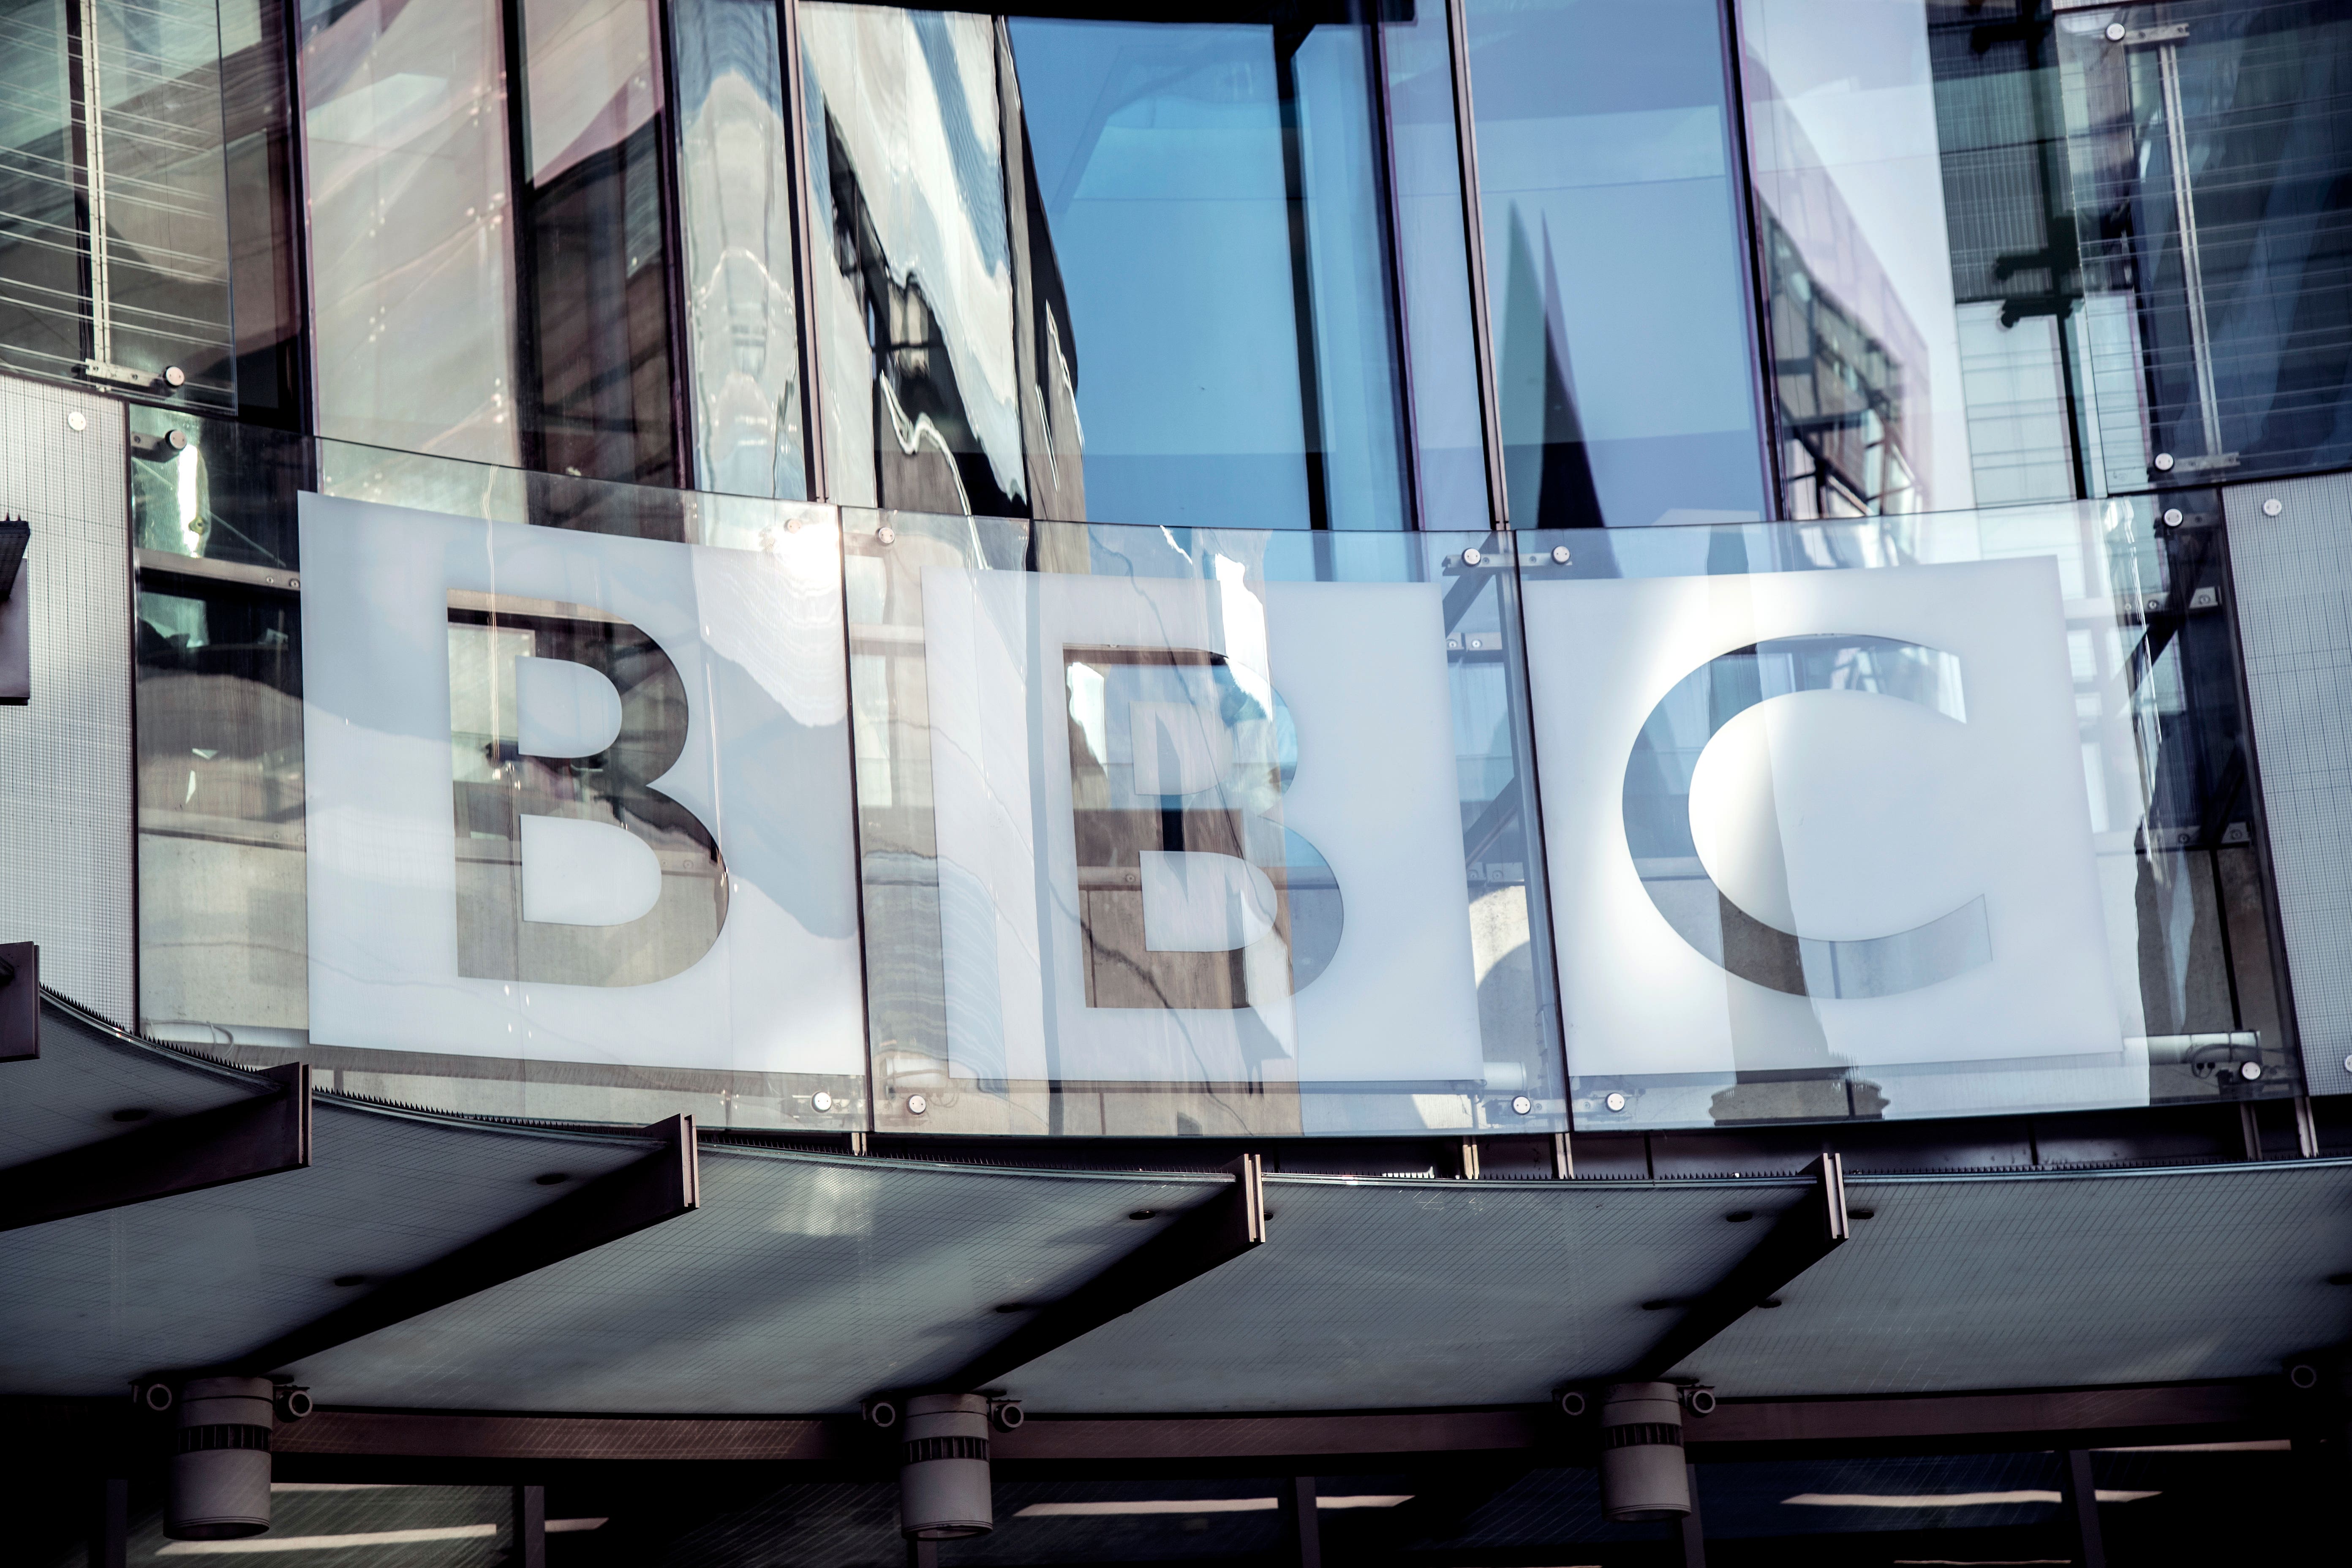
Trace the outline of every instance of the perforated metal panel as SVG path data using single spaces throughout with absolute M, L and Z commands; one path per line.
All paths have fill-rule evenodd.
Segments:
M 2228 534 L 2257 754 L 2307 1085 L 2313 1094 L 2352 1093 L 2352 477 L 2331 477 L 2233 489 L 2225 497 Z M 2264 515 L 2263 502 L 2278 500 L 2278 516 Z
M 1853 1238 L 1779 1293 L 1780 1310 L 1750 1312 L 1675 1369 L 1737 1395 L 1885 1394 L 1982 1389 L 2132 1384 L 2277 1374 L 2284 1358 L 2343 1341 L 2352 1331 L 2352 1292 L 2326 1281 L 2352 1264 L 2352 1161 L 2292 1161 L 2195 1168 L 1950 1178 L 1880 1178 L 1848 1183 L 1849 1212 L 1873 1211 L 1853 1224 Z
M 163 1368 L 202 1366 L 234 1358 L 350 1300 L 368 1285 L 337 1286 L 338 1277 L 379 1281 L 420 1267 L 551 1202 L 556 1194 L 535 1178 L 559 1170 L 583 1181 L 646 1156 L 647 1139 L 486 1126 L 320 1100 L 316 1110 L 311 1167 L 10 1232 L 0 1284 L 0 1387 L 15 1393 L 86 1395 L 119 1394 L 128 1378 Z
M 130 1023 L 134 1010 L 130 597 L 122 405 L 67 388 L 0 376 L 0 511 L 30 521 L 31 699 L 29 706 L 0 708 L 0 939 L 39 942 L 42 983 L 118 1022 Z
M 1071 1293 L 1179 1211 L 1213 1194 L 1228 1178 L 1010 1171 L 705 1148 L 701 1163 L 702 1209 L 310 1359 L 297 1370 L 323 1402 L 352 1405 L 726 1415 L 845 1411 L 866 1394 L 942 1376 L 1023 1321 L 994 1307 L 1051 1301 Z

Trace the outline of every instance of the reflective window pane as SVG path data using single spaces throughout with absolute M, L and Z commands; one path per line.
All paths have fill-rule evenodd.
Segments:
M 2302 3 L 2205 3 L 2117 8 L 2060 17 L 2054 44 L 2067 87 L 2075 223 L 2082 237 L 2085 323 L 2094 333 L 2089 433 L 2097 477 L 2112 489 L 2141 489 L 2184 477 L 2320 469 L 2352 462 L 2352 22 L 2338 5 Z
M 289 430 L 302 428 L 309 414 L 302 342 L 307 310 L 298 265 L 296 121 L 288 37 L 293 16 L 274 0 L 224 0 L 221 7 L 222 60 L 235 314 L 236 379 L 239 418 Z
M 668 8 L 679 101 L 678 205 L 685 246 L 684 272 L 689 354 L 693 375 L 694 485 L 700 489 L 794 500 L 806 496 L 791 205 L 785 162 L 788 128 L 775 5 L 765 0 L 680 0 Z
M 1411 20 L 1383 22 L 1394 213 L 1406 316 L 1422 526 L 1438 530 L 1476 529 L 1491 522 L 1477 375 L 1447 9 L 1460 0 L 1417 5 Z
M 8 62 L 0 68 L 0 358 L 18 370 L 173 398 L 185 405 L 224 410 L 236 407 L 224 136 L 221 18 L 211 0 L 146 0 L 142 5 L 31 2 L 0 8 L 0 37 Z
M 1559 1125 L 1541 909 L 1508 555 L 1464 564 L 1473 536 L 1363 536 L 974 523 L 898 513 L 853 518 L 849 562 L 852 669 L 877 1126 L 919 1131 L 1114 1134 L 1546 1131 Z
M 842 502 L 945 513 L 1269 528 L 1395 529 L 1412 518 L 1395 292 L 1395 244 L 1385 188 L 1388 134 L 1372 34 L 1353 24 L 1144 23 L 1012 17 L 817 4 L 800 14 L 816 207 L 831 230 L 815 300 L 830 487 Z
M 501 18 L 497 0 L 417 0 L 398 6 L 370 0 L 349 6 L 311 0 L 303 6 L 302 74 L 319 431 L 332 438 L 510 466 L 521 458 L 521 426 L 517 408 L 515 245 Z
M 528 81 L 520 259 L 529 308 L 523 369 L 524 461 L 530 468 L 575 476 L 655 484 L 677 483 L 678 425 L 670 331 L 668 148 L 657 26 L 654 0 L 513 0 L 520 7 Z
M 1370 37 L 1363 26 L 1134 24 L 1016 18 L 1008 25 L 1020 83 L 1033 265 L 1051 265 L 1065 321 L 1053 323 L 1061 374 L 1068 380 L 1084 477 L 1083 507 L 1052 514 L 1129 522 L 1256 527 L 1398 528 L 1405 516 L 1387 218 L 1380 179 L 1384 149 L 1372 89 Z
M 1719 10 L 1710 0 L 1658 0 L 1634 7 L 1592 0 L 1465 0 L 1470 32 L 1484 238 L 1512 520 L 1520 528 L 1741 520 L 1765 515 L 1762 449 L 1756 424 L 1747 261 L 1741 246 Z
M 1843 516 L 2071 499 L 2082 491 L 2069 402 L 2081 374 L 2088 321 L 2078 308 L 2055 62 L 2047 16 L 1927 5 L 1916 0 L 1759 0 L 1740 7 L 1740 45 L 1786 511 L 1793 517 Z
M 818 338 L 827 476 L 835 500 L 1000 516 L 1026 510 L 1021 423 L 1013 361 L 1013 294 L 1007 243 L 993 25 L 986 16 L 814 3 L 800 9 L 814 226 L 820 234 L 813 316 Z
M 2171 527 L 2145 504 L 2070 504 L 1870 521 L 1537 536 L 1524 595 L 1573 1103 L 1579 1128 L 1698 1126 L 1751 1121 L 1917 1117 L 2292 1094 L 2297 1078 L 2252 863 L 2252 806 L 2235 649 L 2222 603 L 2218 510 L 2209 499 Z

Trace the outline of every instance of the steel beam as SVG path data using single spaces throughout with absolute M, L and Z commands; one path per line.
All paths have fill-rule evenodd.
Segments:
M 1030 1321 L 929 1387 L 957 1393 L 979 1391 L 1016 1369 L 1265 1243 L 1262 1157 L 1246 1153 L 1224 1167 L 1235 1177 L 1229 1187 L 1184 1214 L 1070 1295 L 1040 1308 Z
M 2284 1435 L 2292 1422 L 2276 1379 L 2005 1393 L 1724 1401 L 1712 1415 L 1685 1422 L 1685 1442 L 1696 1460 L 1734 1459 L 1785 1448 L 1883 1450 L 1889 1445 L 1919 1443 L 1984 1448 L 2016 1445 L 2059 1450 L 2125 1444 L 2225 1440 Z M 992 1458 L 1000 1463 L 1178 1465 L 1234 1460 L 1276 1474 L 1291 1460 L 1342 1468 L 1441 1456 L 1517 1457 L 1522 1465 L 1572 1452 L 1580 1437 L 1549 1405 L 1340 1413 L 1066 1417 L 1033 1415 L 1017 1429 L 991 1436 Z M 544 1463 L 580 1461 L 752 1461 L 783 1464 L 837 1464 L 874 1454 L 870 1431 L 854 1415 L 769 1418 L 519 1415 L 327 1409 L 279 1428 L 272 1448 L 280 1455 Z
M 1804 1199 L 1781 1214 L 1759 1243 L 1716 1285 L 1685 1307 L 1682 1316 L 1626 1373 L 1632 1381 L 1655 1381 L 1849 1239 L 1849 1226 L 1840 1155 L 1824 1152 L 1813 1167 L 1815 1184 Z
M 698 1207 L 698 1173 L 693 1117 L 678 1115 L 647 1128 L 664 1142 L 659 1152 L 596 1178 L 530 1215 L 409 1273 L 386 1281 L 359 1299 L 239 1357 L 221 1370 L 244 1375 L 268 1375 L 315 1354 L 633 1234 Z
M 40 1007 L 37 946 L 31 942 L 0 943 L 0 1062 L 36 1059 L 39 1057 Z
M 306 1167 L 311 1163 L 311 1092 L 309 1068 L 298 1063 L 264 1070 L 260 1076 L 278 1080 L 278 1091 L 158 1122 L 0 1171 L 0 1231 L 29 1226 Z

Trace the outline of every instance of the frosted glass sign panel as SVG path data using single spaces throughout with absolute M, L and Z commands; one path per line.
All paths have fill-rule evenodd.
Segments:
M 1457 538 L 1312 540 L 1270 533 L 952 523 L 900 515 L 852 535 L 851 618 L 880 1125 L 1000 1131 L 1339 1131 L 1559 1126 L 1558 1089 L 1533 984 L 1524 751 L 1517 743 L 1509 577 L 1464 574 Z
M 726 548 L 449 516 L 363 500 L 301 495 L 302 731 L 309 881 L 310 1039 L 362 1070 L 368 1051 L 465 1058 L 459 1076 L 548 1073 L 574 1081 L 790 1099 L 791 1075 L 815 1075 L 847 1110 L 863 1073 L 835 531 L 806 519 L 766 532 L 757 548 Z
M 2166 700 L 2161 668 L 2182 668 L 2197 608 L 2218 609 L 2218 594 L 2179 583 L 2179 563 L 2129 507 L 2067 507 L 1874 523 L 1663 531 L 1633 542 L 1582 541 L 1563 564 L 1538 552 L 1523 590 L 1565 1027 L 1579 1126 L 1664 1126 L 1823 1116 L 1921 1116 L 2147 1102 L 2151 1067 L 2202 1059 L 2206 1076 L 2258 1081 L 2263 1040 L 2236 1016 L 2183 1028 L 2180 1002 L 2212 981 L 2189 950 L 2193 901 L 2179 897 L 2196 829 L 2177 826 L 2181 752 L 2203 716 Z

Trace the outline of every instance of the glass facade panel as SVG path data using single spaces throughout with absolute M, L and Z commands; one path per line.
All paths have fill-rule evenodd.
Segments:
M 2161 485 L 2185 477 L 2306 471 L 2352 463 L 2352 21 L 2336 5 L 2236 1 L 2116 7 L 2060 17 L 2055 42 L 2065 73 L 2074 203 L 2089 321 L 2099 332 L 2090 384 L 2099 476 L 2116 490 Z
M 33 0 L 0 9 L 0 358 L 14 371 L 50 376 L 69 376 L 85 356 L 86 312 L 79 257 L 87 234 L 78 210 L 79 173 L 73 109 L 70 0 Z
M 792 207 L 786 161 L 788 125 L 776 6 L 766 0 L 678 0 L 668 8 L 678 100 L 678 184 L 695 444 L 691 482 L 698 489 L 790 500 L 807 496 Z
M 1512 521 L 1519 528 L 1746 520 L 1766 515 L 1762 445 L 1757 425 L 1748 268 L 1743 251 L 1720 12 L 1711 0 L 1658 0 L 1634 8 L 1585 0 L 1467 0 L 1486 258 Z
M 863 1069 L 836 537 L 829 512 L 382 454 L 220 425 L 181 429 L 177 446 L 153 412 L 135 441 L 133 509 L 138 536 L 142 1022 L 152 1033 L 262 1065 L 299 1056 L 362 1093 L 470 1110 L 633 1121 L 690 1108 L 716 1125 L 862 1124 Z
M 2171 527 L 2148 506 L 2113 502 L 1866 521 L 1537 537 L 1524 593 L 1574 1110 L 1580 1128 L 1678 1126 L 1809 1118 L 1896 1118 L 2294 1092 L 2295 1056 L 2278 1027 L 2274 968 L 2242 854 L 2253 822 L 2234 648 L 2221 601 L 2219 521 L 2211 500 Z
M 1513 576 L 1463 567 L 1473 536 L 1330 536 L 978 522 L 901 514 L 858 514 L 848 523 L 850 633 L 877 1128 L 1088 1134 L 1547 1131 L 1561 1126 L 1517 646 Z
M 307 0 L 302 12 L 302 79 L 318 432 L 340 440 L 490 463 L 515 465 L 522 456 L 516 354 L 515 237 L 502 19 L 497 0 L 416 0 L 405 5 Z
M 10 60 L 0 79 L 0 358 L 30 373 L 172 396 L 192 406 L 232 410 L 237 404 L 232 339 L 220 16 L 211 0 L 152 0 L 135 5 L 96 0 L 34 0 L 0 10 L 0 37 Z

